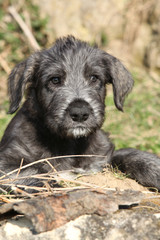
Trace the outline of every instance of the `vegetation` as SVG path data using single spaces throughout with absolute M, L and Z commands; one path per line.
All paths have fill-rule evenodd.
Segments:
M 34 36 L 38 42 L 42 47 L 46 46 L 47 40 L 47 35 L 46 28 L 47 20 L 46 18 L 42 19 L 39 16 L 39 10 L 37 6 L 33 5 L 31 0 L 27 0 L 25 4 L 25 9 L 19 2 L 17 6 L 16 1 L 12 1 L 12 0 L 4 2 L 5 1 L 0 0 L 0 19 L 1 23 L 0 28 L 0 52 L 4 51 L 9 54 L 6 55 L 6 59 L 8 63 L 12 65 L 17 63 L 23 59 L 33 51 L 27 43 L 26 38 L 22 32 L 22 31 L 17 23 L 8 13 L 8 7 L 14 2 L 17 7 L 19 11 L 19 13 L 22 18 L 27 24 L 33 33 Z
M 0 0 L 0 60 L 3 60 L 4 64 L 0 63 L 0 123 L 0 140 L 6 127 L 12 117 L 11 115 L 7 115 L 6 113 L 8 109 L 9 105 L 6 94 L 6 85 L 8 75 L 11 69 L 18 63 L 24 59 L 34 51 L 27 42 L 25 37 L 22 31 L 16 21 L 12 18 L 8 12 L 8 7 L 13 4 L 16 6 L 22 19 L 27 23 L 37 41 L 41 47 L 45 47 L 47 43 L 47 33 L 46 29 L 47 19 L 45 18 L 40 18 L 39 8 L 33 4 L 31 0 L 25 1 L 25 8 L 23 7 L 24 2 L 11 0 L 4 1 Z
M 105 131 L 109 131 L 117 149 L 127 147 L 131 147 L 152 152 L 159 154 L 160 152 L 160 139 L 159 132 L 160 128 L 159 121 L 160 112 L 159 111 L 160 97 L 158 89 L 159 89 L 159 83 L 155 82 L 142 72 L 137 73 L 139 74 L 133 74 L 135 82 L 134 88 L 126 100 L 123 113 L 119 112 L 114 106 L 113 98 L 111 89 L 109 89 L 108 95 L 106 99 L 106 119 L 103 128 Z

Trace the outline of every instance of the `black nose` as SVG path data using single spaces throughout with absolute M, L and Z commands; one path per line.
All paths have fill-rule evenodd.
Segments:
M 82 100 L 77 100 L 75 101 L 70 104 L 68 109 L 69 113 L 70 116 L 73 121 L 78 122 L 83 122 L 87 120 L 91 112 L 91 109 L 88 103 Z

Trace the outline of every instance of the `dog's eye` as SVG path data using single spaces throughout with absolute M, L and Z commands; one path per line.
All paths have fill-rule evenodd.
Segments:
M 61 78 L 59 77 L 54 77 L 51 79 L 49 80 L 54 84 L 60 84 L 61 82 Z
M 51 83 L 57 85 L 55 84 L 60 84 L 61 82 L 61 78 L 59 77 L 53 77 L 48 81 Z
M 91 75 L 90 78 L 91 82 L 96 82 L 98 80 L 98 76 L 94 75 Z

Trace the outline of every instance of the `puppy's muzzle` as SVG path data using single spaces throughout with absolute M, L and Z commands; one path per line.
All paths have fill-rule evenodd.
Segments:
M 68 108 L 68 111 L 69 115 L 74 122 L 78 122 L 81 123 L 86 121 L 89 117 L 91 113 L 91 108 L 90 106 L 86 101 L 82 100 L 76 100 L 70 104 Z

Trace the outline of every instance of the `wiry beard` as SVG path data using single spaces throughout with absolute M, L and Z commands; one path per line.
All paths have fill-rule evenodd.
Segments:
M 91 133 L 91 130 L 89 128 L 81 127 L 74 127 L 76 128 L 71 128 L 67 131 L 67 135 L 71 137 L 77 138 L 86 137 Z

